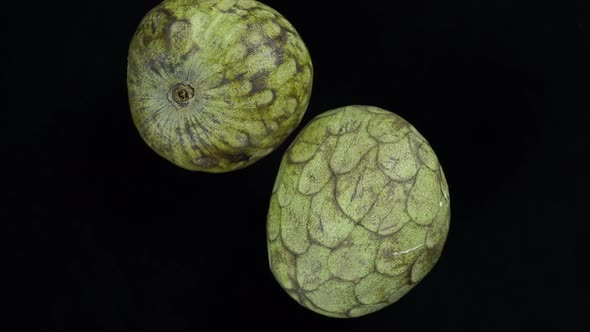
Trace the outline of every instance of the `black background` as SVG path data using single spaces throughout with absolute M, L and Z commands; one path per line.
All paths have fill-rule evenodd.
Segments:
M 588 142 L 590 55 L 588 4 L 583 1 L 367 1 L 361 2 L 265 1 L 295 25 L 310 50 L 315 70 L 312 98 L 302 125 L 324 110 L 352 104 L 370 104 L 393 111 L 410 121 L 430 142 L 444 167 L 450 187 L 452 208 L 451 229 L 442 258 L 423 282 L 396 304 L 361 319 L 342 320 L 326 318 L 300 307 L 282 291 L 269 272 L 266 249 L 265 220 L 270 194 L 281 157 L 294 134 L 272 154 L 247 168 L 227 174 L 209 174 L 185 171 L 160 158 L 143 143 L 131 121 L 126 92 L 126 60 L 128 44 L 139 21 L 158 0 L 133 0 L 117 2 L 83 2 L 7 3 L 0 9 L 3 35 L 2 97 L 3 195 L 1 210 L 9 256 L 2 273 L 8 277 L 10 316 L 19 318 L 19 326 L 37 326 L 26 331 L 195 331 L 237 326 L 247 328 L 367 330 L 381 327 L 404 331 L 436 330 L 517 331 L 527 329 L 571 330 L 587 300 L 582 298 L 578 272 L 585 263 L 578 238 L 589 218 L 579 211 L 588 201 Z

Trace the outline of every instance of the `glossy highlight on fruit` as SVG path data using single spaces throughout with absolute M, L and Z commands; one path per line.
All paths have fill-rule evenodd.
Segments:
M 149 12 L 142 20 L 129 46 L 127 81 L 132 118 L 143 140 L 160 155 L 177 165 L 186 169 L 210 172 L 224 172 L 246 167 L 268 154 L 284 141 L 300 122 L 309 102 L 312 84 L 313 69 L 309 54 L 299 35 L 290 23 L 278 12 L 262 3 L 250 0 L 166 0 Z
M 397 301 L 423 279 L 440 257 L 449 228 L 450 218 L 450 196 L 444 173 L 434 152 L 424 137 L 410 124 L 394 113 L 372 106 L 348 106 L 323 113 L 312 120 L 298 135 L 283 157 L 273 190 L 267 220 L 267 240 L 270 267 L 276 279 L 289 295 L 302 305 L 322 315 L 342 318 L 362 316 L 378 310 Z

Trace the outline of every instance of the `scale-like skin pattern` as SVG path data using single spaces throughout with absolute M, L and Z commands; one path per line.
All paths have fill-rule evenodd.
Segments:
M 134 123 L 145 142 L 160 155 L 179 166 L 191 170 L 222 172 L 234 170 L 250 165 L 275 149 L 299 124 L 309 102 L 312 85 L 313 69 L 309 54 L 302 40 L 291 24 L 275 10 L 259 2 L 247 0 L 166 0 L 149 12 L 142 20 L 130 44 L 128 59 L 128 86 L 130 106 Z
M 412 125 L 393 113 L 372 106 L 348 106 L 323 113 L 311 121 L 300 133 L 284 155 L 273 190 L 267 221 L 267 233 L 269 261 L 274 276 L 287 293 L 305 307 L 324 315 L 343 318 L 361 316 L 375 311 L 397 301 L 418 283 L 432 268 L 440 256 L 449 229 L 450 217 L 449 191 L 442 169 L 435 154 L 428 143 Z

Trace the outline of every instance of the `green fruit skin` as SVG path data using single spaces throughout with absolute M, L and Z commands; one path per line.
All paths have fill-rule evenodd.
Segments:
M 366 315 L 397 301 L 415 286 L 432 268 L 441 254 L 450 225 L 450 196 L 444 173 L 434 152 L 424 137 L 411 125 L 396 114 L 371 106 L 349 106 L 325 112 L 313 119 L 297 136 L 283 157 L 273 190 L 267 220 L 267 241 L 270 267 L 276 279 L 289 295 L 302 305 L 322 315 L 344 318 Z
M 130 43 L 128 58 L 127 82 L 132 119 L 143 140 L 160 155 L 178 166 L 191 170 L 211 172 L 224 172 L 246 167 L 273 151 L 299 124 L 309 102 L 312 86 L 313 69 L 308 50 L 292 25 L 279 13 L 262 3 L 250 0 L 166 0 L 154 8 L 143 18 Z M 180 85 L 193 89 L 188 94 L 174 89 Z

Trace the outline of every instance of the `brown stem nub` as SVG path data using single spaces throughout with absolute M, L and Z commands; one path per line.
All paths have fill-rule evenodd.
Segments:
M 179 107 L 185 107 L 189 105 L 192 100 L 194 96 L 194 89 L 190 84 L 177 83 L 170 91 L 170 96 L 174 104 L 175 104 Z

